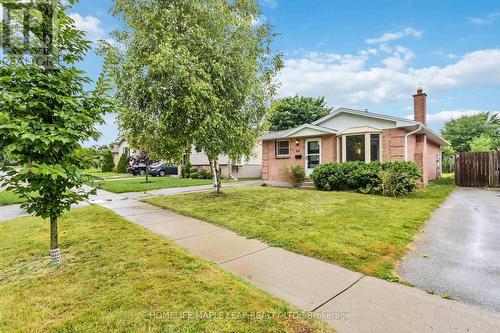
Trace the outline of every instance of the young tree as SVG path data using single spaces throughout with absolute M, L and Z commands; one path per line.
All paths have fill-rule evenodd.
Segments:
M 488 137 L 491 139 L 491 149 L 500 149 L 500 116 L 497 114 L 486 112 L 468 116 L 465 115 L 447 122 L 442 130 L 442 134 L 445 139 L 449 141 L 454 150 L 458 152 L 466 152 L 471 151 L 471 144 L 475 138 Z
M 105 96 L 106 81 L 98 80 L 95 91 L 88 91 L 83 87 L 91 82 L 74 65 L 81 60 L 89 48 L 89 42 L 84 39 L 84 33 L 76 29 L 73 20 L 66 15 L 67 8 L 57 1 L 47 0 L 39 0 L 34 2 L 14 3 L 15 6 L 25 6 L 23 10 L 39 20 L 38 24 L 28 25 L 24 21 L 22 44 L 4 44 L 4 54 L 9 61 L 0 68 L 0 150 L 18 159 L 20 167 L 16 168 L 3 166 L 2 170 L 8 174 L 0 179 L 0 183 L 28 200 L 21 205 L 27 212 L 50 220 L 50 256 L 55 263 L 60 261 L 57 223 L 59 216 L 73 204 L 87 197 L 88 193 L 81 189 L 86 178 L 78 167 L 80 163 L 75 152 L 80 146 L 80 142 L 99 136 L 94 124 L 102 122 L 102 113 L 112 110 L 110 102 Z M 10 9 L 8 4 L 4 4 L 4 14 L 9 17 Z
M 101 49 L 107 56 L 107 63 L 116 85 L 117 97 L 123 107 L 119 113 L 118 120 L 122 130 L 132 146 L 145 150 L 155 159 L 180 160 L 183 152 L 190 151 L 193 144 L 208 154 L 213 168 L 218 170 L 217 156 L 224 154 L 234 157 L 248 155 L 256 141 L 265 113 L 265 106 L 273 94 L 275 88 L 272 79 L 281 65 L 281 56 L 271 54 L 270 44 L 274 34 L 269 24 L 255 25 L 255 20 L 262 14 L 255 0 L 174 0 L 168 1 L 152 0 L 115 0 L 115 15 L 121 15 L 128 28 L 115 34 L 119 47 L 104 44 Z M 220 173 L 213 172 L 216 192 L 220 191 Z
M 269 111 L 268 121 L 269 121 L 271 131 L 279 131 L 294 128 L 306 123 L 310 123 L 321 118 L 330 113 L 332 109 L 326 106 L 326 103 L 324 97 L 313 98 L 311 97 L 293 96 L 295 97 L 287 97 L 274 101 Z
M 112 172 L 115 167 L 114 163 L 113 156 L 112 152 L 109 150 L 107 150 L 103 152 L 101 171 L 104 172 Z

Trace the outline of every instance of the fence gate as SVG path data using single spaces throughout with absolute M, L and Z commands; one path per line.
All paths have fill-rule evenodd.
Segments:
M 458 186 L 475 187 L 500 187 L 500 151 L 493 152 L 479 152 L 461 153 L 456 155 L 455 166 L 455 182 Z

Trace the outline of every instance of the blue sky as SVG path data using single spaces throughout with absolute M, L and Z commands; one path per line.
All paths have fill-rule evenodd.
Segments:
M 400 1 L 260 0 L 264 13 L 258 22 L 270 22 L 279 34 L 272 46 L 285 54 L 285 67 L 278 78 L 281 83 L 279 97 L 297 94 L 309 96 L 325 96 L 330 106 L 335 107 L 341 106 L 365 109 L 375 112 L 408 117 L 412 114 L 412 95 L 420 84 L 428 94 L 429 125 L 437 130 L 451 117 L 483 111 L 500 112 L 500 4 L 498 0 L 467 1 L 463 0 L 447 1 Z M 78 26 L 87 31 L 89 39 L 109 38 L 108 33 L 121 24 L 109 13 L 113 1 L 105 0 L 84 0 L 71 10 Z M 106 115 L 107 124 L 101 127 L 102 137 L 98 143 L 109 143 L 119 136 L 113 115 Z M 96 78 L 100 70 L 101 60 L 94 54 L 90 52 L 82 66 L 92 78 Z

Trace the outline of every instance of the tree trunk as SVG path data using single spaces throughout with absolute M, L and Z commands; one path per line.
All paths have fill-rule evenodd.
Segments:
M 149 181 L 148 175 L 149 169 L 149 163 L 146 163 L 146 167 L 145 178 L 145 182 L 148 183 Z
M 60 263 L 60 254 L 58 240 L 58 233 L 57 216 L 51 216 L 50 219 L 50 254 L 52 261 L 56 263 Z
M 221 168 L 219 164 L 217 166 L 217 194 L 221 194 L 222 193 L 221 184 Z

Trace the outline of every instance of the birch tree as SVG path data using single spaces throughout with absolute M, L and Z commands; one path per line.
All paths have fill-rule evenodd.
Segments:
M 275 90 L 273 78 L 282 65 L 281 55 L 271 51 L 271 43 L 274 36 L 270 24 L 255 24 L 262 13 L 255 0 L 173 0 L 169 1 L 153 0 L 115 0 L 114 14 L 122 18 L 126 25 L 125 30 L 114 32 L 117 45 L 103 44 L 101 48 L 116 86 L 116 95 L 121 105 L 118 120 L 124 136 L 128 138 L 132 146 L 146 150 L 157 159 L 180 160 L 183 152 L 195 145 L 209 156 L 213 170 L 215 192 L 220 193 L 220 169 L 217 162 L 219 154 L 226 154 L 233 158 L 248 156 L 256 141 L 265 113 L 266 106 Z

